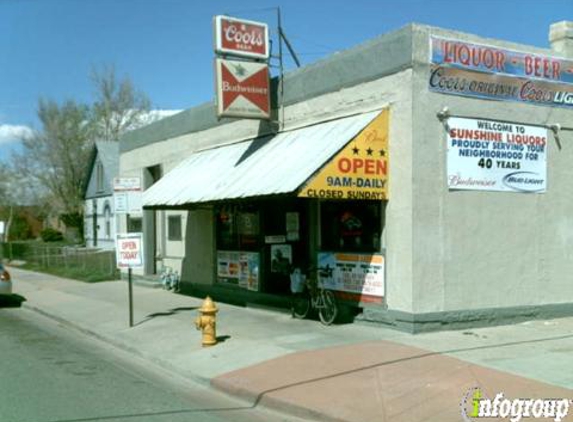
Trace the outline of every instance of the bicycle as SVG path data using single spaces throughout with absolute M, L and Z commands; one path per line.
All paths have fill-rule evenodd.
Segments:
M 311 309 L 318 310 L 319 319 L 323 325 L 330 325 L 335 321 L 339 311 L 337 303 L 333 291 L 326 289 L 319 285 L 317 278 L 317 271 L 310 269 L 308 278 L 296 268 L 291 275 L 291 290 L 293 294 L 292 303 L 292 316 L 298 319 L 303 319 L 307 317 Z M 319 275 L 327 277 L 332 275 L 332 269 L 326 268 L 318 268 Z
M 160 277 L 161 283 L 165 290 L 172 290 L 175 292 L 179 292 L 179 276 L 177 271 L 173 271 L 171 267 L 163 267 Z

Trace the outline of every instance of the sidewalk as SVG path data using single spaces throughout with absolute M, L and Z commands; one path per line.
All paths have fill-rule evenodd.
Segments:
M 500 391 L 508 398 L 573 398 L 573 318 L 529 322 L 516 325 L 460 331 L 412 335 L 376 326 L 353 324 L 325 327 L 316 321 L 292 320 L 290 314 L 218 304 L 217 335 L 222 341 L 215 347 L 201 348 L 201 333 L 195 329 L 194 323 L 201 300 L 134 284 L 134 328 L 129 328 L 127 282 L 121 281 L 90 284 L 11 268 L 16 292 L 28 299 L 23 305 L 155 363 L 166 369 L 201 383 L 210 385 L 258 405 L 264 405 L 304 417 L 333 421 L 463 421 L 460 406 L 463 396 L 478 386 L 486 397 L 493 398 Z M 565 420 L 573 420 L 573 410 Z M 471 396 L 467 408 L 471 411 Z

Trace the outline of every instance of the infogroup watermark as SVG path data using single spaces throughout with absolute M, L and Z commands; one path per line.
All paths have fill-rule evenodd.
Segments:
M 489 418 L 508 419 L 512 422 L 520 422 L 523 418 L 538 419 L 552 419 L 556 422 L 562 421 L 568 414 L 572 400 L 565 398 L 548 398 L 544 399 L 522 398 L 518 398 L 510 399 L 505 397 L 503 392 L 498 392 L 493 399 L 488 398 L 484 396 L 480 388 L 476 387 L 468 391 L 464 396 L 461 403 L 461 411 L 463 420 L 467 422 L 474 422 L 484 418 Z

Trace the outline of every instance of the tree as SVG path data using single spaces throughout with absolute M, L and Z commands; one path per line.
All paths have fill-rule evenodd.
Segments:
M 22 214 L 25 209 L 40 218 L 40 213 L 31 207 L 27 207 L 31 204 L 28 186 L 18 182 L 17 176 L 9 162 L 0 166 L 0 221 L 4 222 L 4 235 L 0 234 L 0 241 L 11 241 L 9 240 L 28 238 L 31 232 L 27 219 L 23 218 Z
M 0 221 L 5 222 L 4 234 L 0 234 L 0 241 L 8 241 L 9 239 L 10 230 L 13 219 L 14 211 L 14 201 L 10 186 L 10 174 L 6 166 L 0 166 Z
M 83 236 L 83 208 L 84 203 L 83 190 L 91 149 L 96 140 L 111 141 L 118 141 L 123 133 L 142 124 L 149 111 L 150 103 L 145 94 L 137 91 L 128 77 L 118 81 L 113 66 L 105 66 L 100 70 L 93 69 L 91 76 L 95 89 L 95 102 L 90 106 L 69 99 L 61 104 L 52 100 L 39 98 L 37 114 L 41 124 L 41 129 L 32 135 L 22 139 L 22 152 L 13 154 L 13 162 L 20 179 L 20 185 L 34 186 L 37 205 L 41 198 L 48 198 L 50 204 L 58 213 L 62 222 L 69 228 L 76 228 L 79 236 Z
M 114 67 L 105 65 L 98 70 L 94 68 L 90 76 L 96 90 L 96 100 L 93 105 L 91 121 L 93 125 L 94 135 L 98 140 L 111 141 L 118 141 L 122 134 L 141 125 L 150 111 L 150 101 L 144 93 L 136 89 L 130 79 L 126 77 L 120 81 L 117 80 Z
M 71 216 L 70 223 L 66 222 L 68 226 L 77 228 L 81 234 L 81 223 L 83 212 L 83 183 L 88 162 L 90 150 L 92 143 L 89 122 L 89 107 L 77 103 L 73 100 L 68 100 L 61 105 L 52 100 L 39 99 L 37 114 L 42 126 L 41 131 L 35 132 L 32 136 L 22 139 L 22 153 L 13 155 L 13 163 L 17 168 L 17 172 L 30 184 L 37 186 L 36 198 L 49 196 L 52 203 L 61 215 Z

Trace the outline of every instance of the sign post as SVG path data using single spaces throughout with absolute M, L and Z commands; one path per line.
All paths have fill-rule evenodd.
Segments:
M 134 323 L 133 322 L 133 299 L 132 278 L 132 268 L 128 266 L 128 290 L 129 312 L 129 327 L 133 327 Z
M 124 268 L 128 268 L 128 289 L 129 311 L 129 326 L 133 328 L 133 299 L 132 276 L 132 267 L 143 267 L 143 233 L 128 233 L 126 234 L 118 234 L 117 237 L 116 251 L 117 257 L 117 264 L 120 269 Z

